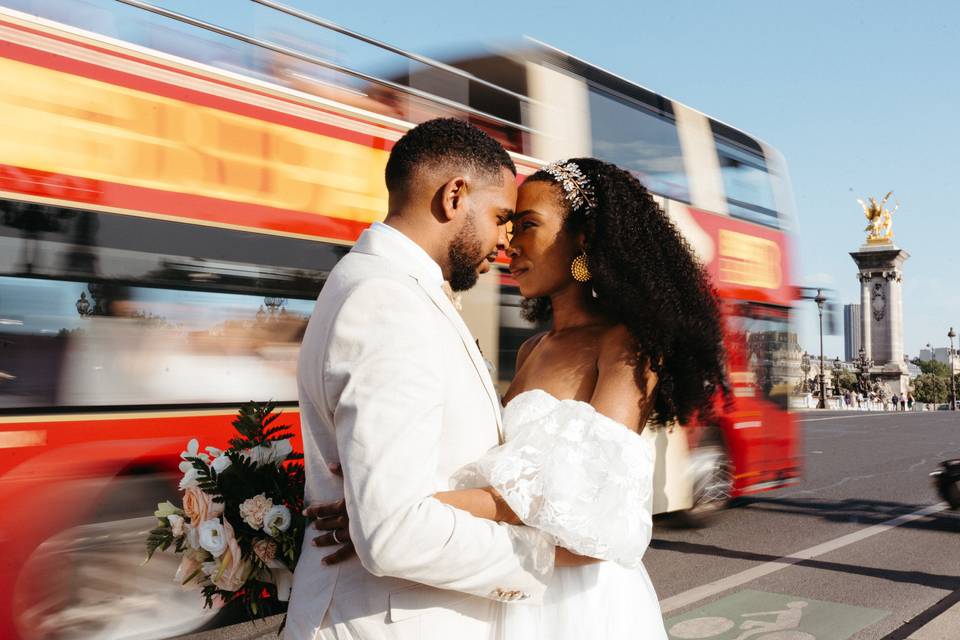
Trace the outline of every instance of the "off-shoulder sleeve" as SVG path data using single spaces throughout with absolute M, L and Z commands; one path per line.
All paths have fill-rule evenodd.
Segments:
M 616 562 L 630 568 L 639 566 L 652 534 L 651 506 L 653 459 L 649 444 L 640 436 L 619 423 L 599 413 L 588 403 L 567 400 L 559 401 L 544 392 L 528 392 L 516 398 L 505 410 L 504 420 L 507 442 L 457 472 L 452 480 L 455 488 L 490 486 L 496 489 L 524 523 L 554 536 L 558 544 L 578 554 Z

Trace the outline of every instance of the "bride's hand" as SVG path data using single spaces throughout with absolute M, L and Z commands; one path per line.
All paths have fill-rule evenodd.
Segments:
M 355 550 L 349 534 L 349 519 L 343 499 L 330 503 L 315 503 L 310 505 L 304 510 L 304 514 L 311 523 L 312 527 L 322 534 L 313 538 L 313 545 L 323 547 L 340 545 L 340 548 L 323 558 L 322 562 L 327 565 L 332 565 L 340 563 L 354 556 Z M 339 464 L 331 464 L 330 469 L 334 474 L 342 476 L 342 470 Z

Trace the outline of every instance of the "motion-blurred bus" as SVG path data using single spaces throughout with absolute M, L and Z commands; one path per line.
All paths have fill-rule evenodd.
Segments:
M 204 445 L 223 445 L 238 404 L 250 400 L 279 400 L 289 421 L 297 426 L 295 370 L 299 341 L 324 278 L 365 228 L 387 211 L 383 171 L 392 144 L 412 125 L 437 116 L 460 116 L 489 132 L 511 150 L 522 177 L 557 158 L 592 154 L 630 169 L 651 189 L 707 267 L 723 300 L 733 401 L 716 424 L 645 430 L 657 447 L 654 511 L 698 518 L 736 497 L 797 481 L 800 471 L 800 438 L 786 402 L 798 375 L 799 350 L 791 326 L 790 195 L 783 161 L 774 149 L 735 128 L 557 50 L 534 42 L 436 63 L 282 6 L 255 5 L 257 16 L 233 26 L 185 16 L 137 0 L 60 2 L 3 0 L 0 12 L 0 118 L 5 124 L 0 148 L 0 638 L 167 637 L 210 623 L 197 592 L 183 591 L 174 581 L 175 559 L 159 557 L 141 567 L 154 503 L 176 496 L 178 455 L 193 436 Z M 519 292 L 503 261 L 462 300 L 462 311 L 504 389 L 514 373 L 515 349 L 538 329 L 521 318 Z

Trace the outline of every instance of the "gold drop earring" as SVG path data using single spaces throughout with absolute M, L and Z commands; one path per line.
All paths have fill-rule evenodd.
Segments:
M 593 277 L 589 269 L 587 257 L 585 252 L 573 259 L 571 266 L 571 272 L 574 279 L 578 282 L 587 282 Z

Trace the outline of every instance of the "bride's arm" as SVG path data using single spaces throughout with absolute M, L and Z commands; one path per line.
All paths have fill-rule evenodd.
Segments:
M 503 499 L 501 495 L 493 488 L 484 488 L 447 491 L 434 494 L 434 498 L 445 504 L 467 511 L 477 517 L 513 524 L 522 525 L 521 521 Z M 579 566 L 601 562 L 597 559 L 578 555 L 562 547 L 556 547 L 555 566 Z
M 523 524 L 499 493 L 491 487 L 454 490 L 436 493 L 433 497 L 443 503 L 468 512 L 477 517 L 517 525 Z

